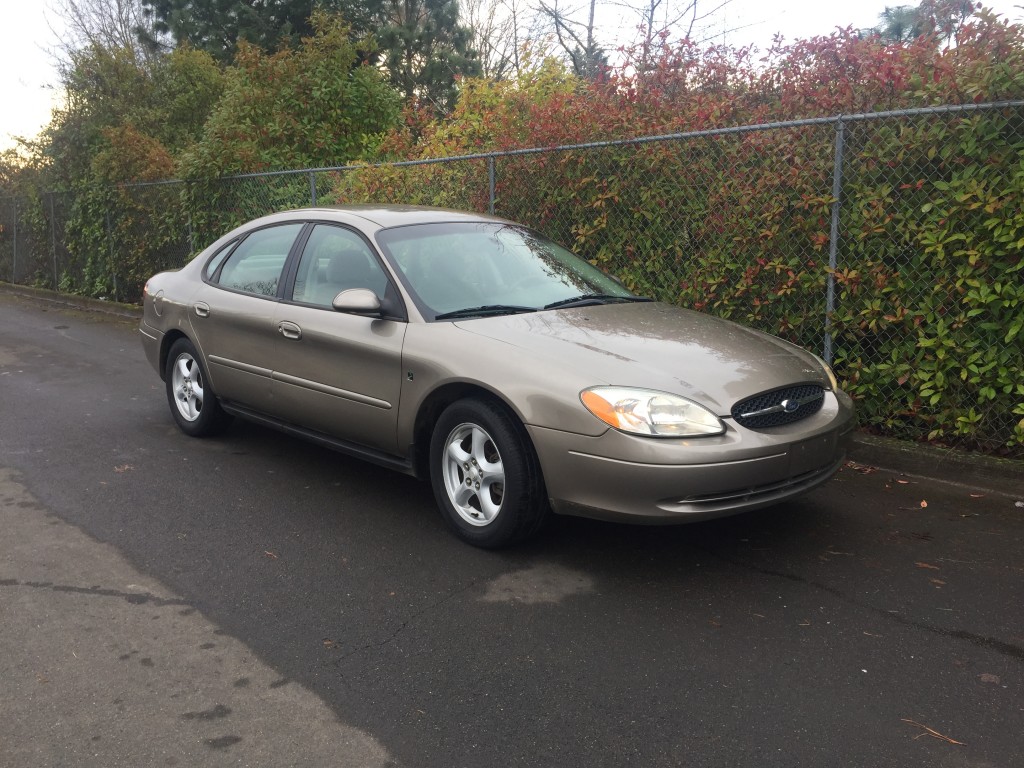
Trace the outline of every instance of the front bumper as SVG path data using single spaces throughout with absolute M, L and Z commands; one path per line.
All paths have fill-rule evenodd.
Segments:
M 528 428 L 539 457 L 552 506 L 556 513 L 622 521 L 654 523 L 679 523 L 719 517 L 767 506 L 798 496 L 827 481 L 842 466 L 855 424 L 853 408 L 848 397 L 843 394 L 832 396 L 819 413 L 803 421 L 770 430 L 752 431 L 728 421 L 725 436 L 684 440 L 663 440 L 633 436 L 611 429 L 596 438 L 539 427 Z

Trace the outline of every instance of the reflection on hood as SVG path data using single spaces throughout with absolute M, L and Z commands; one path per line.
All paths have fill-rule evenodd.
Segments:
M 466 331 L 516 346 L 550 362 L 554 369 L 561 366 L 592 374 L 595 385 L 600 383 L 656 389 L 690 397 L 725 414 L 736 401 L 760 392 L 800 382 L 825 382 L 822 370 L 812 355 L 782 340 L 725 320 L 662 303 L 616 304 L 460 321 L 457 326 Z

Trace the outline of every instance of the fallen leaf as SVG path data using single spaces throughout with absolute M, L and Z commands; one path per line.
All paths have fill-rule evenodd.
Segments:
M 940 570 L 941 567 L 919 561 L 914 563 L 918 568 L 927 569 Z
M 709 625 L 715 628 L 720 628 L 721 624 L 718 622 L 714 620 L 709 620 Z
M 920 503 L 920 507 L 923 508 L 927 508 L 928 504 L 927 501 L 923 500 Z
M 333 640 L 329 639 L 325 639 L 322 641 L 324 647 L 329 649 L 335 647 L 337 643 Z
M 806 619 L 802 622 L 798 623 L 799 626 L 811 626 L 811 622 Z
M 135 467 L 129 464 L 124 464 L 126 465 L 122 465 L 114 467 L 114 471 L 117 473 L 122 473 L 133 470 Z
M 906 484 L 910 484 L 910 481 L 902 479 L 897 479 L 896 483 L 905 485 Z
M 1000 684 L 1001 680 L 1000 680 L 999 676 L 992 674 L 988 673 L 984 673 L 979 676 L 980 681 L 984 683 L 996 684 Z
M 846 467 L 863 474 L 872 474 L 877 472 L 877 468 L 872 466 L 860 464 L 853 461 L 847 461 Z
M 946 585 L 947 582 L 944 581 L 939 579 L 933 578 L 929 579 L 929 581 L 934 584 L 941 586 Z
M 871 633 L 863 630 L 863 634 L 872 637 L 880 638 L 883 637 L 882 635 Z
M 265 556 L 272 559 L 278 559 L 278 555 L 276 553 L 269 551 L 265 551 Z
M 986 494 L 975 493 L 971 493 L 970 496 L 972 498 L 984 498 Z

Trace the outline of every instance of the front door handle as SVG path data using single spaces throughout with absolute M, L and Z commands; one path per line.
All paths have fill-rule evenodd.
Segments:
M 207 318 L 210 314 L 210 309 L 209 305 L 204 302 L 197 302 L 194 306 L 194 310 L 197 316 Z
M 302 334 L 301 329 L 297 324 L 287 321 L 283 321 L 279 323 L 278 328 L 279 332 L 287 339 L 297 340 L 301 339 Z

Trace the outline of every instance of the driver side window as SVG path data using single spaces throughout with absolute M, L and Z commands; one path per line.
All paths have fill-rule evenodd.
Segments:
M 293 301 L 330 308 L 334 299 L 340 292 L 355 288 L 371 289 L 378 297 L 383 297 L 388 283 L 386 275 L 370 249 L 362 239 L 353 232 L 338 226 L 318 224 L 313 229 L 305 246 L 299 263 L 292 296 Z

